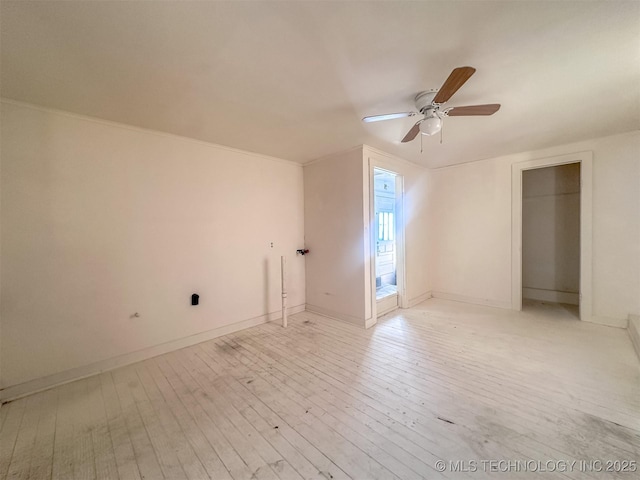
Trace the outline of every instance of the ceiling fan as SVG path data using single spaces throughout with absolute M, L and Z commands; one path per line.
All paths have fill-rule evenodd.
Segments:
M 415 104 L 418 111 L 395 113 L 363 117 L 362 121 L 367 123 L 416 116 L 422 116 L 403 138 L 402 143 L 410 142 L 420 133 L 427 135 L 432 135 L 439 132 L 442 127 L 442 121 L 444 117 L 459 116 L 465 116 L 492 115 L 500 109 L 500 104 L 491 104 L 441 108 L 476 71 L 473 67 L 466 66 L 455 68 L 451 73 L 440 89 L 433 89 L 419 93 L 415 98 Z

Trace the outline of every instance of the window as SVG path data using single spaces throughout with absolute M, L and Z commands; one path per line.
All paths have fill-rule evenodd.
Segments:
M 383 241 L 394 241 L 394 212 L 378 212 L 378 240 Z

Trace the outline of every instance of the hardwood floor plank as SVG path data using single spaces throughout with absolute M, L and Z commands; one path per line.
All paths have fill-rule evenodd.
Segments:
M 281 436 L 307 460 L 313 465 L 321 479 L 331 478 L 337 480 L 345 480 L 349 477 L 326 457 L 323 453 L 311 444 L 295 430 L 289 426 L 285 420 L 277 415 L 261 398 L 246 388 L 245 383 L 251 384 L 253 379 L 247 379 L 228 377 L 227 382 L 233 392 L 237 395 L 236 399 L 239 405 L 246 405 L 254 411 L 259 416 L 256 421 L 262 426 L 257 428 L 272 437 L 277 437 Z M 313 478 L 315 472 L 311 471 L 310 476 L 304 478 Z M 278 429 L 273 428 L 278 425 Z M 286 446 L 282 448 L 288 450 Z M 302 470 L 297 470 L 302 474 Z
M 201 429 L 184 405 L 182 398 L 177 394 L 162 373 L 154 359 L 144 363 L 144 367 L 148 370 L 151 375 L 169 408 L 171 408 L 176 419 L 186 436 L 195 453 L 205 469 L 210 478 L 217 480 L 231 480 L 230 474 L 211 445 L 206 438 Z
M 251 444 L 245 440 L 244 435 L 239 431 L 235 427 L 220 408 L 217 400 L 219 396 L 218 389 L 215 384 L 215 379 L 212 383 L 202 372 L 195 368 L 186 366 L 182 357 L 185 353 L 181 351 L 170 355 L 172 367 L 179 376 L 187 379 L 197 386 L 201 405 L 216 424 L 232 448 L 237 453 L 248 468 L 251 476 L 256 478 L 273 480 L 279 477 Z
M 614 453 L 615 453 L 615 452 L 614 451 Z
M 172 365 L 181 376 L 190 375 L 203 391 L 202 396 L 205 406 L 214 418 L 225 436 L 249 467 L 256 478 L 273 479 L 279 478 L 275 470 L 278 466 L 268 463 L 269 456 L 260 451 L 257 447 L 247 440 L 246 436 L 247 432 L 242 431 L 231 421 L 231 417 L 237 418 L 235 408 L 220 401 L 220 394 L 217 380 L 206 368 L 202 369 L 190 366 L 186 358 L 188 348 L 169 355 L 174 361 Z
M 4 405 L 0 403 L 0 432 L 2 431 L 4 424 L 5 419 L 6 419 L 9 408 L 9 403 L 5 404 Z
M 78 388 L 73 384 L 78 382 L 74 382 L 58 387 L 58 406 L 56 418 L 53 459 L 52 462 L 52 479 L 67 480 L 73 478 L 74 462 L 73 453 L 76 447 L 73 429 L 73 417 L 76 397 L 73 392 Z
M 221 401 L 218 403 L 222 412 L 247 439 L 250 443 L 254 445 L 260 455 L 277 474 L 280 478 L 285 479 L 298 480 L 302 478 L 291 466 L 271 445 L 262 435 L 241 413 L 238 409 L 238 405 L 229 399 L 225 394 L 227 392 L 224 382 L 224 378 L 211 369 L 211 365 L 203 361 L 197 354 L 197 348 L 191 348 L 183 351 L 188 361 L 195 367 L 199 367 L 206 372 L 212 371 L 217 376 L 215 380 L 215 385 Z
M 503 450 L 506 448 L 503 446 L 500 448 Z M 464 456 L 461 458 L 466 458 Z M 402 421 L 401 419 L 400 421 Z M 263 341 L 264 341 L 264 340 L 263 339 Z M 405 413 L 406 413 L 406 412 L 405 411 Z M 463 441 L 463 443 L 464 443 L 464 442 Z M 485 448 L 486 448 L 486 447 L 485 446 Z
M 557 398 L 561 404 L 571 399 L 574 406 L 581 405 L 585 408 L 599 409 L 593 413 L 600 414 L 605 412 L 610 413 L 614 404 L 622 415 L 631 414 L 631 419 L 638 425 L 638 420 L 635 414 L 640 407 L 640 401 L 637 397 L 637 388 L 621 397 L 615 392 L 609 397 L 597 398 L 602 395 L 602 387 L 581 385 L 573 379 L 571 393 L 557 387 L 565 382 L 564 378 L 558 378 L 557 369 L 550 370 L 545 368 L 542 360 L 547 359 L 550 352 L 546 352 L 546 357 L 535 359 L 528 356 L 525 370 L 510 362 L 512 368 L 506 369 L 495 369 L 496 363 L 492 364 L 487 360 L 493 356 L 491 352 L 469 349 L 463 353 L 458 355 L 459 363 L 451 366 L 462 373 L 472 371 L 475 378 L 485 378 L 509 383 L 515 391 L 523 389 L 540 394 L 547 398 Z M 456 345 L 447 340 L 447 335 L 442 341 L 443 334 L 418 322 L 411 324 L 409 331 L 406 323 L 395 320 L 385 323 L 385 329 L 381 329 L 379 338 L 389 341 L 394 348 L 405 354 L 409 352 L 422 354 L 423 350 L 406 345 L 399 345 L 392 340 L 400 331 L 403 337 L 410 336 L 419 340 L 428 340 L 430 344 L 435 344 L 444 349 L 450 349 Z M 572 371 L 571 377 L 575 377 L 577 368 Z M 608 408 L 602 408 L 603 401 L 607 404 Z M 624 405 L 618 402 L 623 397 Z M 385 330 L 390 330 L 389 334 L 385 334 Z M 534 382 L 537 377 L 541 380 Z M 486 369 L 487 366 L 495 368 Z M 518 352 L 512 352 L 515 356 Z
M 323 442 L 318 447 L 346 472 L 358 478 L 397 478 L 391 472 L 339 433 L 329 427 L 313 414 L 301 404 L 291 400 L 289 395 L 284 395 L 279 387 L 270 383 L 261 373 L 248 388 L 254 391 L 262 398 L 274 399 L 271 406 L 284 420 L 311 442 Z M 216 350 L 229 353 L 224 359 L 241 371 L 243 376 L 247 375 L 248 370 L 243 368 L 240 363 L 231 356 L 233 348 L 220 347 Z M 313 435 L 309 435 L 308 431 L 314 431 Z
M 74 443 L 73 455 L 74 479 L 79 480 L 87 480 L 96 479 L 95 459 L 91 434 L 90 421 L 88 417 L 89 408 L 88 383 L 88 379 L 83 379 L 72 383 L 73 389 L 73 400 L 72 404 L 74 408 L 72 416 Z
M 3 428 L 0 432 L 0 480 L 6 479 L 16 443 L 17 438 L 19 434 L 21 425 L 28 400 L 26 398 L 22 398 L 3 406 L 3 409 L 7 409 L 5 420 L 3 424 Z
M 171 448 L 175 451 L 179 461 L 188 479 L 204 479 L 209 477 L 209 476 L 197 455 L 196 455 L 175 418 L 158 389 L 153 380 L 142 364 L 139 364 L 134 367 L 138 376 L 155 412 L 161 426 L 166 433 Z
M 141 384 L 134 366 L 131 366 L 116 370 L 113 374 L 117 384 L 126 385 L 126 393 L 131 396 L 137 408 L 140 418 L 165 478 L 170 479 L 186 480 L 187 476 L 178 458 L 176 444 L 172 438 L 165 432 Z
M 179 375 L 180 369 L 174 369 L 167 355 L 155 359 L 163 374 L 187 409 L 193 416 L 194 421 L 199 425 L 203 433 L 231 475 L 234 480 L 250 478 L 253 474 L 249 467 L 227 439 L 216 423 L 216 414 L 208 409 L 205 400 L 205 392 L 190 375 Z
M 328 410 L 323 409 L 319 403 L 312 401 L 314 407 L 304 411 L 309 412 L 329 427 L 359 448 L 365 453 L 402 478 L 421 478 L 424 471 L 430 468 L 425 464 L 418 465 L 405 451 L 386 441 L 384 437 L 376 435 L 374 430 L 368 429 L 364 425 L 353 422 L 346 416 L 337 417 Z M 246 367 L 268 379 L 277 382 L 276 386 L 284 392 L 300 406 L 308 406 L 311 399 L 311 391 L 306 391 L 300 384 L 290 386 L 286 379 L 279 379 L 272 369 L 268 374 L 261 368 L 254 369 L 256 364 L 247 359 Z M 242 355 L 242 349 L 238 346 L 233 349 L 238 355 Z M 408 463 L 413 468 L 406 468 Z M 390 450 L 394 455 L 388 455 Z M 435 475 L 435 471 L 430 472 Z
M 416 409 L 417 403 L 415 399 L 411 402 L 407 404 L 404 404 L 396 398 L 391 397 L 393 394 L 384 391 L 383 387 L 386 383 L 379 388 L 377 393 L 375 392 L 368 391 L 369 396 L 375 396 L 379 394 L 390 398 L 390 402 L 399 414 L 403 408 L 407 410 L 402 412 L 403 413 L 411 412 L 411 415 L 420 415 L 419 411 Z M 528 458 L 539 453 L 546 452 L 544 458 L 553 458 L 558 455 L 558 452 L 554 452 L 544 448 L 544 446 L 538 445 L 533 445 L 533 451 L 530 451 L 525 448 L 519 448 L 514 450 L 515 456 Z M 511 443 L 523 444 L 525 445 L 529 443 L 527 439 L 512 431 L 507 435 L 510 436 Z M 496 452 L 511 450 L 509 446 L 503 444 L 501 445 L 494 446 L 493 451 Z M 345 365 L 340 365 L 341 369 L 334 370 L 334 376 L 340 377 L 345 369 Z M 495 454 L 490 456 L 491 450 L 487 448 L 491 445 L 483 444 L 483 448 L 486 452 L 488 458 L 494 458 Z M 509 422 L 504 422 L 501 428 L 502 436 L 510 430 L 506 426 Z M 323 372 L 331 372 L 333 367 L 330 363 L 323 366 Z M 470 438 L 463 438 L 465 444 L 478 442 L 472 437 Z M 418 416 L 419 423 L 422 424 L 429 420 Z M 350 383 L 353 379 L 348 378 L 342 380 L 344 384 Z M 263 342 L 273 345 L 275 342 L 263 339 Z M 435 419 L 438 412 L 432 412 Z M 370 382 L 367 382 L 367 387 L 362 388 L 370 388 Z M 469 427 L 473 425 L 467 423 L 464 427 Z M 291 346 L 290 345 L 285 348 L 290 351 Z M 403 388 L 408 388 L 407 386 L 399 389 L 400 391 L 404 391 Z M 319 357 L 315 363 L 316 365 L 320 361 Z M 453 436 L 455 432 L 452 432 L 448 435 Z M 601 476 L 594 472 L 595 477 Z M 384 397 L 381 401 L 385 402 Z M 494 428 L 499 425 L 497 423 Z M 309 352 L 306 352 L 308 357 Z M 372 383 L 375 384 L 375 379 Z M 387 381 L 394 381 L 392 379 Z
M 52 472 L 52 463 L 54 447 L 55 432 L 58 404 L 58 392 L 55 388 L 42 393 L 44 393 L 42 412 L 38 424 L 38 428 L 33 451 L 31 455 L 31 461 L 28 478 L 37 479 L 47 479 L 51 478 Z
M 87 379 L 88 398 L 87 415 L 86 423 L 89 427 L 94 454 L 96 477 L 99 480 L 103 479 L 107 480 L 118 478 L 118 469 L 112 441 L 109 432 L 109 426 L 106 414 L 102 390 L 101 381 L 98 375 Z
M 43 393 L 30 396 L 26 400 L 25 410 L 18 435 L 16 440 L 7 475 L 8 479 L 24 479 L 28 477 L 30 464 L 33 453 L 33 449 L 37 434 L 38 424 L 43 408 Z
M 461 470 L 460 461 L 550 462 L 640 460 L 640 364 L 624 331 L 577 321 L 545 304 L 544 309 L 516 312 L 431 299 L 418 306 L 382 317 L 376 326 L 368 330 L 307 312 L 291 316 L 286 330 L 274 323 L 263 324 L 11 402 L 0 408 L 0 478 L 95 479 L 338 480 L 494 479 L 497 473 L 480 468 L 475 471 Z M 630 479 L 633 473 L 575 469 L 535 472 L 536 479 Z M 529 479 L 534 475 L 521 469 L 501 472 L 505 479 Z M 435 469 L 438 461 L 445 461 L 445 470 Z
M 130 390 L 131 386 L 126 382 L 123 383 L 123 377 L 118 370 L 108 373 L 109 377 L 109 384 L 114 386 L 133 449 L 141 478 L 153 479 L 158 478 L 165 478 L 155 451 L 149 438 L 148 433 L 141 418 L 137 405 Z
M 254 365 L 265 364 L 270 365 L 269 374 L 279 381 L 281 385 L 287 386 L 299 392 L 313 404 L 313 409 L 319 409 L 323 416 L 329 414 L 348 425 L 354 430 L 359 430 L 366 438 L 374 438 L 389 450 L 394 452 L 409 464 L 413 463 L 415 472 L 431 471 L 432 478 L 441 475 L 432 469 L 429 462 L 420 461 L 421 465 L 414 463 L 415 459 L 430 459 L 432 463 L 440 458 L 420 446 L 421 439 L 410 429 L 382 414 L 377 415 L 355 397 L 348 398 L 341 395 L 341 391 L 329 383 L 317 380 L 315 375 L 302 376 L 291 369 L 284 363 L 279 363 L 259 350 L 252 350 L 257 355 Z M 251 352 L 253 347 L 246 342 L 242 345 Z M 396 446 L 387 443 L 389 438 L 396 441 Z M 408 451 L 414 452 L 414 458 L 406 457 Z M 408 442 L 398 431 L 412 439 Z M 283 357 L 278 358 L 281 362 Z M 380 431 L 380 435 L 375 434 Z M 328 399 L 325 403 L 324 398 Z
M 141 476 L 132 443 L 114 384 L 110 373 L 106 373 L 98 376 L 101 389 L 110 438 L 112 443 L 119 477 L 124 480 L 140 480 Z
M 522 399 L 509 401 L 511 397 L 508 392 L 501 391 L 497 394 L 486 389 L 484 385 L 480 385 L 474 390 L 461 390 L 460 393 L 482 399 L 485 404 L 494 404 L 499 401 L 503 410 L 507 410 L 520 416 L 528 416 L 528 421 L 538 421 L 542 418 L 546 422 L 550 422 L 546 418 L 550 413 L 550 403 L 537 402 L 530 400 L 534 395 L 530 392 L 523 392 L 525 399 L 530 408 L 526 410 L 522 409 L 523 403 Z M 413 362 L 399 365 L 392 359 L 379 359 L 379 365 L 376 369 L 376 373 L 385 372 L 387 376 L 384 381 L 388 381 L 389 375 L 397 379 L 399 374 L 405 377 L 414 370 L 422 368 L 414 366 L 420 358 L 416 356 Z M 416 387 L 417 392 L 422 386 L 422 393 L 429 392 L 439 385 L 433 381 L 439 375 L 433 368 L 428 371 L 422 370 L 419 374 L 404 380 L 410 388 Z M 628 445 L 625 434 L 623 440 L 618 436 L 612 435 L 610 430 L 594 440 L 598 442 L 604 442 L 608 440 L 617 449 L 625 449 Z M 561 415 L 548 426 L 555 427 L 566 419 L 576 422 L 580 422 L 583 416 L 582 414 L 572 415 L 572 410 L 564 407 L 560 411 Z M 450 381 L 445 385 L 450 389 L 455 383 L 455 379 L 453 385 Z M 352 350 L 358 346 L 351 343 L 348 348 Z M 478 397 L 478 391 L 484 391 L 483 397 Z M 340 339 L 332 339 L 330 346 Z M 371 354 L 369 358 L 375 359 L 376 354 Z M 339 350 L 333 349 L 333 354 Z M 325 340 L 318 339 L 319 343 Z M 588 448 L 586 444 L 582 448 Z M 600 448 L 608 448 L 601 445 Z M 545 404 L 545 408 L 540 407 Z M 545 431 L 545 435 L 549 432 Z
M 408 426 L 413 429 L 417 428 L 417 424 L 415 424 L 408 419 L 408 417 L 402 415 L 400 416 L 404 418 L 398 418 L 396 423 L 396 420 L 391 420 L 389 423 L 395 426 L 396 424 L 400 425 L 404 422 L 409 422 Z M 415 438 L 415 434 L 412 439 L 416 442 L 420 442 L 424 440 L 424 438 L 421 439 L 416 437 Z M 388 406 L 384 405 L 383 404 L 380 408 L 388 411 Z M 412 434 L 415 432 L 407 427 L 406 431 L 410 433 L 408 434 Z M 368 400 L 372 400 L 370 396 L 366 395 L 362 397 Z M 436 472 L 432 472 L 431 476 L 433 477 L 437 475 Z M 283 379 L 282 385 L 286 385 L 287 381 Z M 279 385 L 278 388 L 281 389 L 285 389 L 286 387 Z M 327 390 L 326 385 L 319 390 Z M 268 371 L 273 375 L 273 368 Z M 432 457 L 434 461 L 438 459 L 438 457 Z M 310 377 L 313 377 L 314 375 L 310 375 L 306 374 Z M 452 452 L 451 448 L 447 451 Z M 427 435 L 431 434 L 430 430 Z M 298 387 L 294 387 L 295 389 L 300 388 Z M 392 413 L 387 411 L 387 414 Z M 239 348 L 235 350 L 240 350 Z M 433 444 L 437 444 L 437 442 Z

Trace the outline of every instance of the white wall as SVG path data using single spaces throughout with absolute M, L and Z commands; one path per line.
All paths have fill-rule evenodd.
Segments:
M 311 251 L 306 257 L 306 300 L 308 309 L 361 325 L 372 316 L 365 297 L 369 280 L 365 269 L 368 239 L 364 229 L 364 167 L 361 147 L 318 160 L 304 167 L 305 246 Z
M 522 212 L 522 276 L 523 298 L 578 304 L 578 297 L 580 281 L 580 163 L 573 164 L 526 170 L 522 174 L 522 189 L 523 193 Z
M 517 162 L 589 150 L 593 151 L 593 312 L 596 321 L 600 318 L 626 319 L 629 314 L 640 312 L 640 131 L 546 149 L 432 170 L 430 187 L 433 198 L 430 208 L 430 228 L 435 231 L 432 248 L 435 253 L 431 260 L 434 271 L 433 289 L 436 295 L 510 308 L 511 302 L 511 164 Z
M 431 268 L 433 272 L 432 288 L 434 296 L 438 296 L 508 308 L 511 302 L 510 280 L 511 276 L 510 254 L 511 216 L 511 171 L 508 164 L 501 166 L 494 161 L 482 161 L 446 168 L 431 170 L 429 189 L 431 197 L 430 208 L 430 228 L 435 232 L 431 239 Z
M 2 318 L 2 387 L 7 387 L 264 315 L 280 309 L 279 255 L 289 255 L 289 306 L 304 305 L 304 258 L 295 256 L 295 250 L 303 246 L 303 169 L 297 164 L 186 139 L 8 102 L 2 102 L 2 290 L 1 294 Z M 190 306 L 191 293 L 200 293 L 200 306 Z

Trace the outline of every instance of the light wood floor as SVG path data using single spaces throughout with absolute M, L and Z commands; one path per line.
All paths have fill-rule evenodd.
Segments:
M 640 366 L 625 330 L 583 323 L 562 309 L 546 305 L 530 306 L 521 313 L 431 299 L 416 308 L 397 311 L 368 331 L 308 313 L 291 316 L 289 328 L 266 324 L 11 402 L 0 409 L 0 478 L 113 479 L 304 479 L 571 478 L 638 478 L 638 474 L 594 472 L 490 473 L 478 462 L 476 472 L 451 472 L 448 462 L 517 461 L 626 460 L 640 462 Z M 447 461 L 445 472 L 436 471 L 437 460 Z

